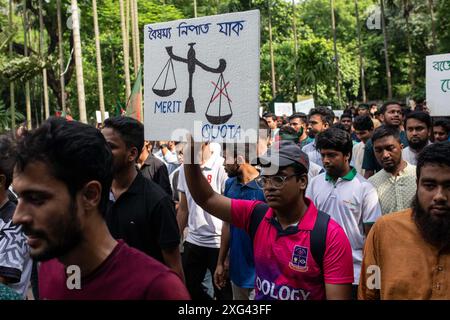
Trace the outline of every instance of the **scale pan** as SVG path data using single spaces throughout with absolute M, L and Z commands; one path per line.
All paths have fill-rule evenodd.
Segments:
M 168 89 L 156 89 L 154 88 L 152 89 L 155 94 L 162 97 L 166 97 L 172 95 L 176 90 L 176 88 Z
M 226 123 L 232 116 L 233 114 L 231 113 L 226 115 L 220 116 L 214 116 L 206 114 L 206 117 L 211 124 L 215 124 L 217 125 Z

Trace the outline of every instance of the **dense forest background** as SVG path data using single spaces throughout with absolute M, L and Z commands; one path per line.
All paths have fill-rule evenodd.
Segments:
M 139 66 L 143 60 L 142 30 L 145 24 L 238 11 L 257 9 L 261 10 L 261 72 L 260 95 L 261 106 L 268 106 L 271 101 L 297 101 L 298 95 L 314 95 L 316 104 L 332 106 L 337 109 L 363 101 L 379 101 L 389 99 L 423 99 L 425 95 L 425 56 L 450 52 L 450 0 L 307 0 L 303 1 L 273 0 L 96 0 L 78 0 L 84 90 L 87 122 L 95 123 L 95 112 L 103 104 L 106 111 L 115 114 L 126 105 L 130 90 L 138 75 Z M 0 132 L 12 126 L 12 116 L 18 124 L 28 116 L 33 127 L 42 122 L 46 115 L 63 111 L 80 120 L 75 62 L 71 6 L 71 0 L 0 0 Z M 102 69 L 103 95 L 100 103 L 98 67 Z M 389 63 L 390 77 L 387 76 L 386 57 Z M 124 63 L 124 53 L 129 56 L 129 64 Z M 98 22 L 98 36 L 94 27 L 95 18 Z M 100 51 L 96 50 L 96 37 L 99 41 Z M 101 56 L 101 66 L 97 62 L 97 55 Z M 360 75 L 363 62 L 364 78 Z M 60 73 L 64 73 L 63 84 L 60 78 Z M 61 24 L 57 25 L 59 11 Z M 62 37 L 61 44 L 58 35 L 59 30 Z

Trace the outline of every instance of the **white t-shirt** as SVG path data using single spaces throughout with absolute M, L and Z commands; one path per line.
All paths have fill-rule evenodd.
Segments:
M 355 175 L 352 179 L 350 174 L 347 179 L 339 178 L 334 185 L 332 181 L 326 181 L 326 173 L 323 173 L 312 180 L 306 191 L 306 196 L 311 199 L 318 209 L 330 215 L 345 231 L 352 247 L 355 280 L 354 284 L 358 284 L 361 270 L 361 266 L 365 236 L 363 224 L 367 224 L 374 223 L 381 215 L 381 209 L 376 190 L 372 184 L 354 170 Z
M 223 221 L 211 215 L 196 204 L 191 195 L 187 186 L 184 170 L 184 167 L 182 166 L 179 173 L 178 188 L 179 191 L 185 193 L 188 205 L 188 233 L 186 241 L 199 246 L 214 248 L 220 248 L 220 243 L 222 224 Z M 203 167 L 202 172 L 207 179 L 214 191 L 223 194 L 225 187 L 225 182 L 228 177 L 223 166 L 224 158 L 216 155 L 211 157 Z
M 402 150 L 402 159 L 415 166 L 417 165 L 417 160 L 418 152 L 408 146 Z M 429 140 L 427 144 L 428 145 L 432 144 Z
M 358 173 L 364 176 L 365 171 L 362 167 L 364 157 L 365 149 L 365 143 L 361 141 L 353 146 L 352 155 L 351 165 L 356 169 Z
M 312 142 L 306 145 L 301 150 L 307 154 L 310 161 L 311 162 L 313 162 L 321 167 L 323 167 L 322 159 L 321 156 L 320 152 L 316 149 L 315 141 Z

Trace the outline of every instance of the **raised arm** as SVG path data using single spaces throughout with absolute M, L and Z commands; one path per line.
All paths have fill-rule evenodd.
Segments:
M 219 194 L 214 191 L 202 173 L 200 166 L 197 164 L 184 164 L 184 168 L 187 186 L 194 200 L 203 210 L 220 219 L 227 222 L 231 222 L 231 199 L 230 199 Z

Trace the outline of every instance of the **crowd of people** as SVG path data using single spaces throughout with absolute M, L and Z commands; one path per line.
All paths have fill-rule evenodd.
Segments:
M 286 118 L 267 113 L 260 117 L 258 143 L 219 144 L 214 142 L 194 143 L 189 136 L 186 142 L 144 140 L 144 124 L 127 116 L 108 118 L 100 129 L 61 118 L 50 118 L 37 129 L 0 135 L 0 299 L 108 299 L 213 300 L 434 299 L 450 299 L 450 122 L 445 118 L 432 119 L 426 108 L 408 109 L 394 100 L 380 106 L 364 104 L 348 109 L 338 118 L 329 107 L 312 108 L 308 114 L 296 113 Z

